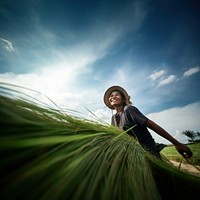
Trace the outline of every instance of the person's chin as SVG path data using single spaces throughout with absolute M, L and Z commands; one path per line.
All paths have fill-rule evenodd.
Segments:
M 116 103 L 115 103 L 114 104 L 110 104 L 114 107 L 116 107 L 120 105 Z

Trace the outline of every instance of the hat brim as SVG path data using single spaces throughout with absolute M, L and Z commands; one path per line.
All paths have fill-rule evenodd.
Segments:
M 130 99 L 130 97 L 126 91 L 126 89 L 125 91 L 122 87 L 118 86 L 113 86 L 109 88 L 108 88 L 105 93 L 104 96 L 104 102 L 108 108 L 113 109 L 115 108 L 110 104 L 109 99 L 110 96 L 113 91 L 119 91 L 124 94 L 126 101 L 127 106 L 129 104 L 131 104 Z

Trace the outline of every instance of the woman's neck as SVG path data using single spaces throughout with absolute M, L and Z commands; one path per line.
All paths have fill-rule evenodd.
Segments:
M 122 108 L 123 110 L 123 105 L 122 105 L 115 107 L 116 114 L 117 113 L 121 112 Z

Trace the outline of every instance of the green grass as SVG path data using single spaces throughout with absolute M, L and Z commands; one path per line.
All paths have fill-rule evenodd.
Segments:
M 0 195 L 8 197 L 5 199 L 23 199 L 84 199 L 88 200 L 93 199 L 144 199 L 148 196 L 151 199 L 161 199 L 158 192 L 149 167 L 146 163 L 145 155 L 143 150 L 135 140 L 126 134 L 113 127 L 110 127 L 93 122 L 62 114 L 58 111 L 39 107 L 34 104 L 20 100 L 0 97 L 0 109 L 1 119 L 0 124 L 2 128 L 0 136 L 0 153 L 1 157 L 0 162 L 0 172 L 1 178 L 0 183 L 2 186 Z
M 0 98 L 0 124 L 1 128 L 0 137 L 0 199 L 29 200 L 64 200 L 68 199 L 73 200 L 134 200 L 179 199 L 183 197 L 191 200 L 196 198 L 200 193 L 200 178 L 196 176 L 181 171 L 164 161 L 158 159 L 149 154 L 130 136 L 114 127 L 112 127 L 64 113 L 62 110 L 49 108 L 44 106 L 39 106 L 29 100 L 19 97 L 15 91 L 15 95 L 8 95 L 9 91 L 5 89 Z
M 168 159 L 173 160 L 178 162 L 187 163 L 188 163 L 189 160 L 189 163 L 196 165 L 200 165 L 200 143 L 194 143 L 192 144 L 188 144 L 188 148 L 189 146 L 192 152 L 193 152 L 193 156 L 192 157 L 188 159 L 188 161 L 181 156 L 177 151 L 173 145 L 168 146 L 163 149 L 161 153 L 167 157 Z

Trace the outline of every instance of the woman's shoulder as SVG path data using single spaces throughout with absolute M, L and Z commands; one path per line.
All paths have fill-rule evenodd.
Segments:
M 137 107 L 136 107 L 132 105 L 127 105 L 124 107 L 124 111 L 137 110 L 138 110 Z

